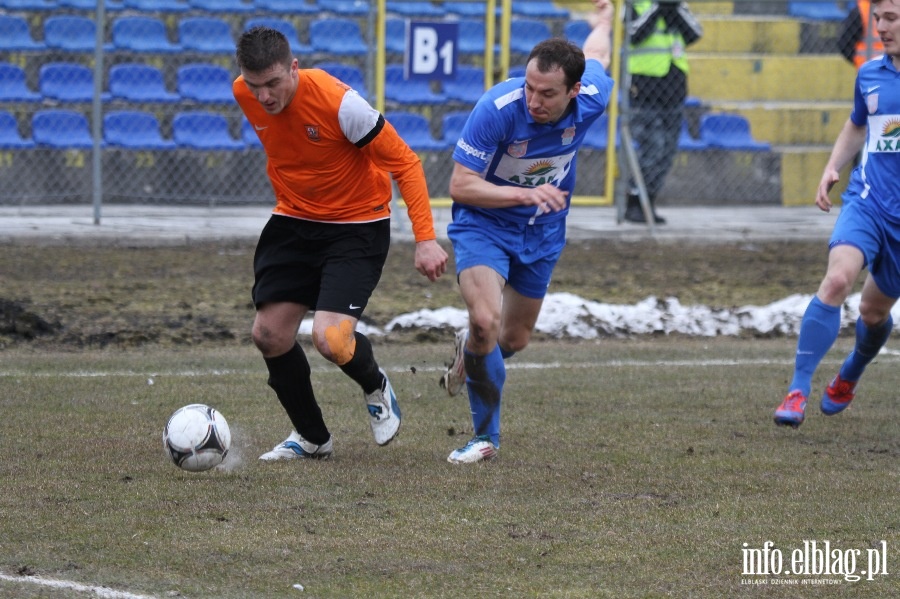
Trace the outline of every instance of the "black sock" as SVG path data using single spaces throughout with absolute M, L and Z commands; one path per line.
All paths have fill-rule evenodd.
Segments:
M 340 366 L 341 370 L 357 383 L 363 390 L 367 394 L 381 389 L 383 380 L 378 368 L 371 345 L 368 339 L 359 332 L 355 332 L 356 347 L 353 357 L 345 364 Z
M 311 370 L 305 354 L 299 344 L 295 343 L 291 350 L 280 356 L 264 359 L 269 372 L 268 385 L 274 390 L 298 433 L 309 442 L 320 445 L 326 442 L 330 438 L 330 434 L 324 422 L 320 408 L 315 399 L 310 376 Z

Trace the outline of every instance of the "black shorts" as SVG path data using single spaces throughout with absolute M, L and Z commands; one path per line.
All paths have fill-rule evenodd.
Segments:
M 255 281 L 252 292 L 253 301 L 257 308 L 265 303 L 278 302 L 298 303 L 312 309 L 346 314 L 359 319 L 380 279 L 390 245 L 390 219 L 358 224 L 336 224 L 307 221 L 280 215 L 272 215 L 262 232 L 254 256 Z

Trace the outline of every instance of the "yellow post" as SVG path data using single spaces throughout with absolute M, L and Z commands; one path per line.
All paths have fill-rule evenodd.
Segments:
M 374 89 L 376 108 L 379 112 L 384 113 L 384 108 L 386 53 L 385 48 L 386 26 L 385 22 L 386 6 L 386 0 L 377 0 L 377 11 L 375 29 L 377 44 L 375 59 L 375 72 Z
M 614 84 L 608 106 L 608 141 L 606 161 L 606 176 L 604 196 L 609 203 L 614 203 L 615 179 L 617 175 L 617 156 L 615 143 L 617 128 L 619 82 L 621 75 L 621 50 L 624 34 L 623 29 L 625 0 L 615 0 L 615 11 L 616 15 L 613 22 L 613 36 L 611 52 L 610 74 L 614 80 Z
M 500 35 L 500 66 L 502 79 L 504 80 L 508 77 L 510 54 L 509 48 L 510 42 L 512 0 L 501 0 L 502 9 L 500 23 L 501 28 Z M 488 16 L 489 22 L 493 20 L 493 12 L 489 12 Z M 493 46 L 488 50 L 493 51 Z

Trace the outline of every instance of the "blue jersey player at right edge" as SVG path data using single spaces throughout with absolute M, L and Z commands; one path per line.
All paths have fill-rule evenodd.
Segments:
M 612 7 L 608 0 L 594 0 L 593 29 L 581 48 L 557 37 L 536 44 L 529 56 L 524 77 L 512 78 L 489 89 L 476 104 L 465 125 L 453 153 L 454 167 L 449 187 L 453 203 L 448 235 L 453 247 L 461 296 L 468 310 L 468 330 L 457 334 L 455 359 L 440 382 L 454 396 L 466 385 L 472 414 L 474 435 L 469 443 L 448 455 L 450 463 L 472 463 L 496 457 L 500 442 L 500 407 L 506 375 L 504 359 L 525 348 L 530 339 L 554 268 L 565 244 L 565 220 L 575 185 L 576 155 L 589 127 L 606 110 L 614 83 L 605 71 L 609 64 Z
M 862 151 L 861 163 L 853 170 L 846 190 L 842 196 L 843 206 L 831 235 L 827 271 L 801 322 L 795 360 L 794 374 L 787 395 L 774 414 L 776 424 L 797 427 L 802 423 L 815 369 L 836 340 L 841 324 L 841 308 L 862 269 L 868 266 L 869 274 L 863 285 L 856 328 L 855 346 L 821 397 L 821 411 L 827 415 L 837 414 L 846 408 L 854 398 L 857 386 L 865 368 L 886 342 L 893 326 L 891 311 L 900 294 L 900 147 L 900 0 L 872 0 L 872 12 L 877 31 L 884 45 L 884 55 L 864 63 L 857 74 L 852 112 L 837 139 L 817 190 L 816 204 L 823 212 L 830 209 L 829 191 L 839 178 L 839 170 Z

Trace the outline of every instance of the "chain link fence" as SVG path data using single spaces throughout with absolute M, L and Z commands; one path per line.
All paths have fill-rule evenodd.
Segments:
M 586 35 L 590 2 L 512 0 L 509 65 L 496 62 L 488 78 L 485 71 L 486 4 L 474 1 L 387 1 L 384 71 L 376 73 L 376 4 L 360 0 L 107 0 L 101 11 L 94 0 L 0 0 L 0 205 L 92 203 L 99 197 L 103 203 L 218 205 L 274 202 L 265 172 L 265 156 L 230 94 L 236 72 L 233 44 L 242 31 L 259 23 L 279 28 L 288 36 L 303 68 L 317 66 L 337 75 L 377 106 L 376 88 L 384 87 L 383 112 L 422 158 L 433 199 L 446 200 L 456 134 L 489 80 L 523 73 L 525 58 L 536 41 L 562 35 L 580 44 Z M 846 3 L 749 1 L 690 3 L 691 9 L 703 27 L 703 37 L 687 47 L 688 85 L 678 128 L 678 143 L 655 197 L 658 204 L 799 203 L 810 199 L 834 139 L 850 111 L 854 70 L 835 46 Z M 459 22 L 457 81 L 421 83 L 402 79 L 405 19 Z M 607 161 L 617 163 L 617 197 L 626 194 L 632 182 L 618 135 L 618 150 L 607 147 L 609 118 L 597 123 L 579 156 L 577 196 L 605 204 L 613 200 L 605 193 Z M 616 122 L 633 140 L 638 108 L 628 93 L 630 47 L 623 41 Z M 623 9 L 624 25 L 634 21 Z

